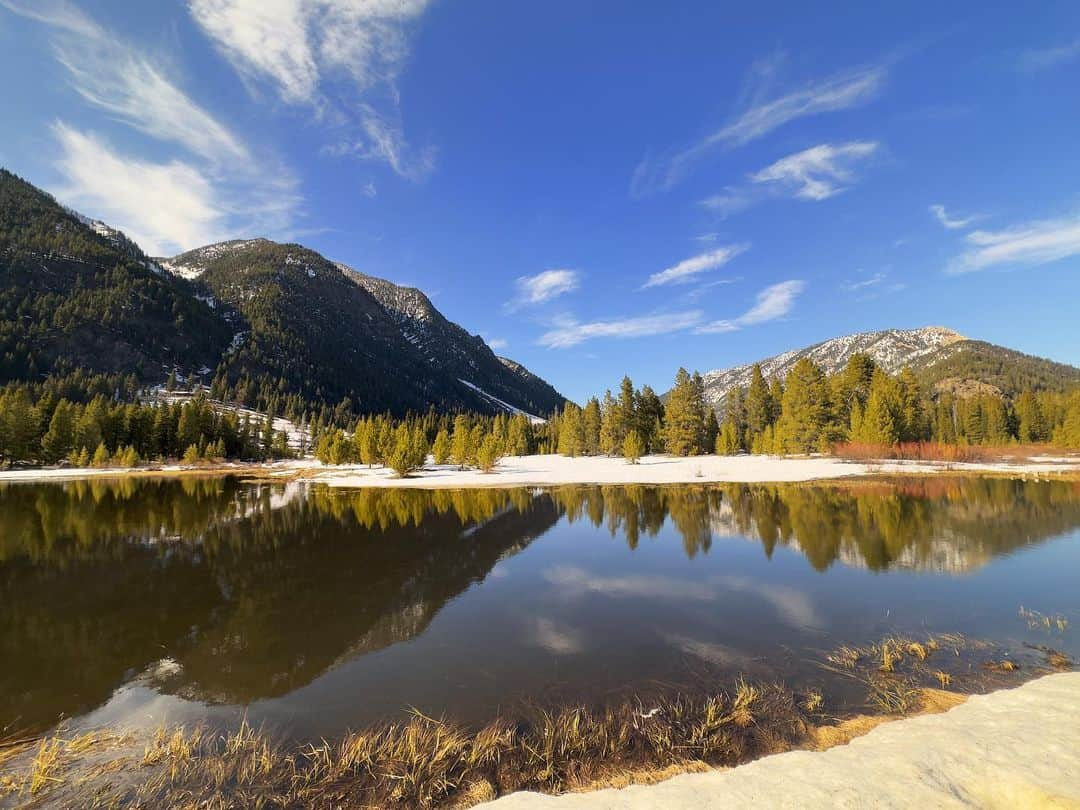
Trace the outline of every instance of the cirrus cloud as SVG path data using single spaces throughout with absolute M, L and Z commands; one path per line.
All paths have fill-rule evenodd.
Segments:
M 515 283 L 516 293 L 514 298 L 505 305 L 506 311 L 513 312 L 526 307 L 536 306 L 578 289 L 580 282 L 580 273 L 571 269 L 549 269 L 532 276 L 519 277 Z
M 430 4 L 424 0 L 189 0 L 189 10 L 192 18 L 253 89 L 263 83 L 271 85 L 285 104 L 309 107 L 338 133 L 325 151 L 383 161 L 400 175 L 418 180 L 434 167 L 434 150 L 430 147 L 414 151 L 405 138 L 401 121 L 397 80 L 409 54 L 409 31 Z
M 662 271 L 650 275 L 642 289 L 671 284 L 685 284 L 694 281 L 700 274 L 722 266 L 750 248 L 749 242 L 720 247 L 697 255 L 684 260 Z
M 796 299 L 805 290 L 806 284 L 800 280 L 788 280 L 765 288 L 757 294 L 755 305 L 738 317 L 731 320 L 720 320 L 699 326 L 694 331 L 699 334 L 715 334 L 736 331 L 744 327 L 756 325 L 784 317 L 793 309 Z
M 1036 222 L 1013 226 L 999 231 L 988 231 L 978 230 L 970 233 L 964 238 L 969 248 L 947 266 L 946 271 L 952 275 L 983 270 L 1000 265 L 1018 265 L 1037 266 L 1080 255 L 1080 215 L 1069 218 Z
M 942 226 L 949 230 L 962 229 L 977 219 L 977 216 L 959 217 L 950 217 L 944 205 L 938 204 L 934 204 L 928 207 L 930 212 Z
M 648 156 L 638 164 L 631 179 L 630 194 L 636 198 L 671 189 L 687 175 L 691 167 L 715 149 L 742 146 L 800 118 L 857 107 L 869 102 L 879 94 L 887 75 L 886 66 L 872 66 L 849 69 L 780 93 L 774 91 L 775 80 L 785 57 L 781 52 L 755 64 L 738 110 L 724 126 L 688 147 L 672 151 L 660 157 Z
M 570 348 L 595 338 L 617 338 L 622 339 L 667 334 L 686 330 L 702 322 L 702 313 L 697 310 L 689 311 L 596 321 L 582 323 L 572 318 L 563 318 L 558 320 L 555 327 L 542 335 L 537 343 L 548 348 Z

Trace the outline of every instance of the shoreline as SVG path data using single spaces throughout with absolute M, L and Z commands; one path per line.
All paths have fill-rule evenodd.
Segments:
M 363 807 L 403 801 L 431 807 L 495 806 L 496 810 L 726 807 L 1001 806 L 1075 807 L 1080 798 L 1080 671 L 1048 673 L 982 694 L 921 688 L 918 703 L 902 713 L 873 713 L 831 718 L 806 709 L 781 687 L 738 683 L 735 692 L 711 697 L 697 709 L 708 714 L 711 702 L 720 710 L 721 749 L 690 745 L 686 754 L 652 759 L 606 755 L 593 744 L 618 733 L 612 721 L 632 724 L 632 748 L 649 739 L 637 705 L 628 717 L 571 707 L 547 718 L 546 726 L 526 739 L 516 724 L 497 720 L 474 733 L 417 713 L 399 727 L 392 722 L 307 747 L 284 747 L 245 723 L 232 732 L 164 724 L 140 730 L 110 726 L 80 729 L 61 726 L 42 736 L 0 742 L 0 807 L 19 806 L 27 799 L 37 806 L 74 807 L 90 792 L 116 803 L 190 804 L 222 797 L 219 777 L 228 776 L 227 803 Z M 676 701 L 659 710 L 660 722 L 677 707 L 694 709 L 690 703 Z M 789 786 L 799 785 L 796 805 Z M 411 781 L 404 793 L 398 779 Z
M 553 796 L 534 792 L 513 793 L 480 806 L 501 810 L 566 810 L 664 808 L 783 807 L 821 808 L 892 807 L 1080 807 L 1080 679 L 1080 672 L 1050 674 L 1010 689 L 972 696 L 942 713 L 924 714 L 879 724 L 862 735 L 823 750 L 795 750 L 768 756 L 734 768 L 681 774 L 655 784 L 640 784 Z
M 268 463 L 235 462 L 193 466 L 170 464 L 154 467 L 118 468 L 52 468 L 0 471 L 0 484 L 136 477 L 164 477 L 234 475 L 263 480 L 296 480 L 344 488 L 389 487 L 436 489 L 539 487 L 569 485 L 647 485 L 729 483 L 796 483 L 882 476 L 960 474 L 1020 477 L 1080 477 L 1080 456 L 1037 456 L 1021 461 L 1004 460 L 999 462 L 855 461 L 829 456 L 789 457 L 756 455 L 675 457 L 664 455 L 645 456 L 638 464 L 629 464 L 621 458 L 597 456 L 570 458 L 553 454 L 503 458 L 491 473 L 430 463 L 420 473 L 401 479 L 386 467 L 368 467 L 360 464 L 327 466 L 312 458 Z

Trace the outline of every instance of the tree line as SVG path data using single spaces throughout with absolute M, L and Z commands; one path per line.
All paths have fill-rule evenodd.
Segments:
M 923 442 L 956 445 L 998 446 L 1013 443 L 1051 443 L 1059 447 L 1080 449 L 1080 389 L 1067 392 L 1024 390 L 1012 399 L 986 390 L 967 396 L 947 391 L 927 391 L 909 368 L 893 375 L 880 368 L 868 354 L 853 355 L 841 371 L 829 376 L 809 358 L 800 359 L 784 379 L 766 380 L 759 364 L 753 367 L 749 385 L 730 391 L 720 409 L 721 419 L 707 401 L 702 375 L 680 369 L 665 403 L 647 386 L 637 391 L 628 377 L 624 378 L 617 398 L 607 391 L 602 398 L 591 397 L 583 408 L 570 403 L 550 420 L 546 428 L 552 444 L 561 455 L 623 455 L 633 462 L 643 453 L 662 452 L 680 456 L 707 454 L 784 454 L 827 453 L 843 443 L 883 446 Z
M 0 462 L 55 464 L 65 461 L 76 466 L 133 466 L 148 460 L 182 459 L 187 463 L 221 459 L 262 460 L 292 456 L 285 432 L 275 430 L 271 416 L 261 417 L 213 407 L 203 396 L 181 403 L 124 403 L 98 394 L 84 404 L 46 394 L 35 400 L 25 386 L 10 386 L 0 392 Z
M 844 442 L 881 447 L 913 442 L 979 446 L 1047 443 L 1080 450 L 1080 389 L 1066 392 L 1024 390 L 1011 399 L 985 391 L 971 396 L 926 390 L 908 368 L 895 375 L 884 372 L 868 355 L 854 355 L 839 373 L 829 376 L 808 358 L 800 359 L 784 379 L 766 380 L 759 365 L 753 367 L 749 385 L 729 392 L 718 416 L 707 401 L 702 375 L 680 369 L 665 401 L 647 385 L 639 389 L 625 376 L 618 392 L 590 398 L 583 407 L 570 402 L 545 422 L 535 424 L 523 414 L 423 414 L 396 418 L 386 414 L 352 418 L 349 403 L 315 412 L 303 411 L 297 421 L 311 437 L 311 449 L 323 463 L 383 465 L 405 476 L 423 467 L 427 460 L 490 471 L 503 457 L 555 452 L 570 457 L 595 455 L 622 456 L 632 463 L 647 453 L 664 452 L 679 456 L 740 453 L 791 454 L 831 451 Z M 34 385 L 12 384 L 0 390 L 0 462 L 132 466 L 142 460 L 182 459 L 189 463 L 218 459 L 264 460 L 292 456 L 287 435 L 274 429 L 271 416 L 250 416 L 198 394 L 185 403 L 123 402 L 138 393 L 134 377 L 90 375 L 78 371 Z

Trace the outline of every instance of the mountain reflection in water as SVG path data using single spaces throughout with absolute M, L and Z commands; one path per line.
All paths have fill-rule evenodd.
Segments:
M 99 707 L 122 685 L 142 676 L 163 692 L 211 704 L 243 704 L 289 695 L 342 664 L 422 635 L 443 608 L 557 525 L 591 526 L 625 542 L 628 551 L 673 529 L 688 560 L 696 560 L 725 538 L 755 539 L 770 558 L 780 546 L 801 553 L 815 570 L 824 572 L 835 564 L 874 571 L 966 573 L 1019 548 L 1062 535 L 1080 526 L 1080 495 L 1076 484 L 999 479 L 935 478 L 829 485 L 568 486 L 548 489 L 400 490 L 340 490 L 297 484 L 248 484 L 224 477 L 172 480 L 126 479 L 0 487 L 0 659 L 0 726 L 37 726 Z M 580 568 L 565 561 L 546 569 L 543 580 L 553 588 L 588 588 Z M 574 646 L 546 618 L 536 618 L 536 631 L 567 652 Z M 715 579 L 731 590 L 746 587 L 737 575 Z

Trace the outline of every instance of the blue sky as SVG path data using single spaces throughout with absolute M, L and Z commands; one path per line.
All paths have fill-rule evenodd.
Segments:
M 937 324 L 1029 352 L 1080 365 L 1080 5 L 1074 3 L 822 4 L 668 2 L 664 3 L 462 0 L 200 0 L 170 2 L 0 0 L 1 163 L 70 204 L 129 232 L 148 252 L 170 254 L 219 239 L 258 235 L 298 241 L 360 270 L 424 289 L 444 313 L 577 398 L 617 384 L 623 373 L 664 390 L 679 365 L 708 371 L 854 331 Z

